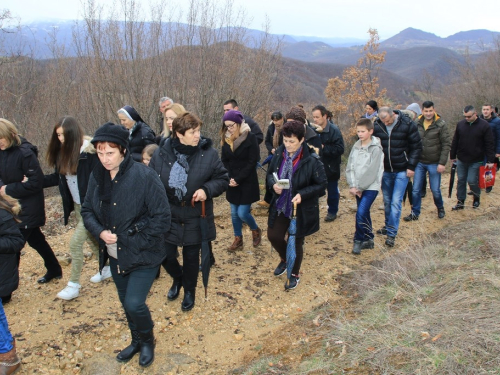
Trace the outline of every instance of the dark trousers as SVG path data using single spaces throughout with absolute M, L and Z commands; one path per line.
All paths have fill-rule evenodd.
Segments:
M 340 195 L 338 187 L 338 180 L 328 180 L 327 185 L 327 198 L 328 210 L 328 214 L 335 215 L 337 215 L 339 207 L 339 203 Z
M 54 275 L 62 275 L 62 269 L 51 247 L 47 242 L 43 233 L 41 231 L 39 226 L 35 228 L 24 228 L 20 229 L 21 233 L 28 244 L 37 251 L 44 261 L 44 264 L 47 270 L 47 273 Z
M 286 261 L 286 257 L 287 241 L 285 240 L 285 236 L 288 231 L 290 219 L 282 215 L 277 215 L 272 228 L 268 228 L 267 233 L 268 239 L 271 243 L 273 247 L 278 253 L 282 261 Z M 299 273 L 303 257 L 303 251 L 304 237 L 295 239 L 296 258 L 292 273 L 295 275 L 299 275 Z
M 183 266 L 181 267 L 177 259 L 177 245 L 168 243 L 166 244 L 167 252 L 167 257 L 162 264 L 167 272 L 174 278 L 178 278 L 182 277 L 182 283 L 185 291 L 194 291 L 196 288 L 198 279 L 199 267 L 201 244 L 187 245 L 182 248 Z
M 134 270 L 126 274 L 119 274 L 117 266 L 119 262 L 114 258 L 110 257 L 110 269 L 118 294 L 121 303 L 125 311 L 130 330 L 142 333 L 147 333 L 151 331 L 154 325 L 151 316 L 150 311 L 146 303 L 147 297 L 160 266 L 144 269 Z

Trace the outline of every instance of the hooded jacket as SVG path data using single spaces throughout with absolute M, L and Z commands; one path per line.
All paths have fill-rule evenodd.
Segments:
M 0 208 L 0 296 L 7 296 L 17 289 L 19 283 L 18 260 L 19 254 L 25 244 L 25 240 L 18 227 L 18 226 L 10 212 Z
M 189 169 L 186 186 L 187 190 L 183 201 L 179 202 L 175 194 L 175 189 L 169 186 L 169 179 L 171 170 L 177 159 L 172 146 L 172 137 L 163 140 L 161 146 L 154 152 L 149 165 L 159 176 L 167 194 L 172 213 L 172 224 L 166 238 L 168 243 L 180 246 L 199 244 L 202 242 L 200 228 L 201 202 L 196 202 L 194 207 L 191 206 L 191 200 L 195 191 L 201 188 L 205 191 L 207 198 L 205 205 L 208 227 L 208 242 L 216 239 L 216 232 L 213 209 L 213 198 L 219 196 L 228 189 L 229 179 L 228 174 L 216 151 L 212 146 L 212 140 L 205 138 L 201 138 L 198 147 L 198 151 L 187 158 Z
M 112 187 L 109 208 L 110 229 L 105 227 L 105 214 L 102 209 L 103 195 L 102 191 L 108 171 L 99 163 L 91 173 L 87 193 L 82 207 L 81 214 L 86 228 L 99 242 L 100 253 L 99 262 L 101 271 L 109 257 L 105 243 L 100 237 L 101 231 L 108 230 L 117 235 L 117 249 L 119 272 L 126 274 L 137 269 L 153 268 L 161 264 L 166 256 L 166 249 L 164 239 L 170 227 L 171 217 L 168 201 L 162 184 L 155 172 L 143 164 L 134 162 L 128 152 L 124 158 L 115 177 L 111 182 Z
M 21 136 L 21 144 L 18 146 L 13 146 L 5 150 L 0 150 L 0 175 L 1 185 L 6 185 L 6 194 L 19 200 L 22 210 L 19 216 L 20 221 L 19 227 L 24 229 L 42 227 L 45 223 L 45 205 L 43 189 L 44 177 L 37 158 L 37 148 Z M 22 182 L 25 176 L 27 178 L 27 182 Z
M 80 154 L 76 173 L 78 185 L 78 189 L 81 203 L 84 202 L 91 172 L 100 163 L 94 147 L 90 141 L 90 137 L 85 137 L 80 150 Z M 66 176 L 58 173 L 58 170 L 56 166 L 56 171 L 52 174 L 44 176 L 44 188 L 50 187 L 58 185 L 62 200 L 64 215 L 64 224 L 67 225 L 70 214 L 74 209 L 74 203 L 73 198 L 67 183 Z
M 384 151 L 384 171 L 394 173 L 405 171 L 408 169 L 414 171 L 416 166 L 419 162 L 422 145 L 421 139 L 416 125 L 408 116 L 397 110 L 393 112 L 398 115 L 397 121 L 393 128 L 390 137 L 386 125 L 378 118 L 374 121 L 374 131 L 373 135 L 377 137 L 381 140 L 381 144 Z
M 487 121 L 477 117 L 475 121 L 470 123 L 465 119 L 458 122 L 456 128 L 451 146 L 450 155 L 450 159 L 457 159 L 465 163 L 473 163 L 482 162 L 486 156 L 488 163 L 494 163 L 495 156 L 493 135 L 490 126 Z
M 377 137 L 371 136 L 371 143 L 366 147 L 361 147 L 361 140 L 359 140 L 353 145 L 348 161 L 346 171 L 346 177 L 349 187 L 353 187 L 362 192 L 366 190 L 373 190 L 378 191 L 381 187 L 381 182 L 384 170 L 384 166 L 383 162 L 384 158 L 383 150 L 380 141 Z
M 422 142 L 422 151 L 420 157 L 420 162 L 424 164 L 435 164 L 446 165 L 448 158 L 451 145 L 451 136 L 449 132 L 448 127 L 444 120 L 437 114 L 435 114 L 434 119 L 427 129 L 424 128 L 425 117 L 422 115 L 418 117 L 417 122 L 418 129 Z

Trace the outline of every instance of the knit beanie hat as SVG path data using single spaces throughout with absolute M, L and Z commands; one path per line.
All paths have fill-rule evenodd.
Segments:
M 240 111 L 234 110 L 228 110 L 224 115 L 222 120 L 223 124 L 225 121 L 231 121 L 236 123 L 241 124 L 244 120 L 243 116 Z
M 108 122 L 98 128 L 95 133 L 93 139 L 92 137 L 91 143 L 95 146 L 97 142 L 112 142 L 120 145 L 125 148 L 128 148 L 129 131 L 125 128 L 123 126 Z
M 418 104 L 419 103 L 412 103 L 405 109 L 415 112 L 419 117 L 422 113 L 420 107 Z
M 291 121 L 293 120 L 298 121 L 305 125 L 306 121 L 306 116 L 307 118 L 305 111 L 301 108 L 297 106 L 293 106 L 289 111 L 285 116 L 285 117 L 287 121 Z

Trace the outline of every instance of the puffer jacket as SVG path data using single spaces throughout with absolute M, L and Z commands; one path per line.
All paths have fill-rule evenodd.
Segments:
M 119 272 L 125 274 L 137 269 L 153 268 L 161 264 L 166 257 L 165 236 L 169 230 L 171 220 L 169 204 L 162 184 L 155 172 L 143 164 L 133 161 L 128 152 L 120 165 L 118 173 L 112 181 L 111 202 L 109 208 L 110 228 L 105 227 L 105 216 L 101 209 L 103 192 L 101 188 L 109 172 L 99 163 L 91 173 L 87 192 L 81 213 L 86 229 L 99 241 L 100 253 L 99 261 L 101 271 L 109 257 L 105 243 L 100 237 L 101 231 L 108 230 L 117 235 L 117 249 Z
M 140 121 L 137 121 L 132 130 L 131 136 L 129 138 L 129 149 L 134 160 L 138 162 L 142 162 L 142 151 L 147 145 L 155 143 L 155 134 L 151 128 L 146 124 Z
M 94 147 L 90 141 L 90 137 L 85 137 L 81 149 L 76 173 L 77 177 L 78 189 L 81 203 L 84 202 L 90 176 L 95 166 L 99 164 L 99 160 Z M 67 225 L 70 214 L 74 209 L 74 203 L 73 198 L 69 189 L 65 175 L 59 174 L 56 166 L 56 171 L 52 174 L 44 176 L 44 188 L 50 187 L 58 185 L 62 200 L 64 216 L 64 224 Z
M 327 186 L 327 179 L 323 164 L 320 160 L 319 156 L 313 152 L 313 150 L 304 144 L 303 154 L 298 166 L 292 177 L 292 198 L 297 194 L 301 194 L 301 204 L 297 205 L 296 221 L 297 225 L 297 238 L 301 238 L 319 231 L 319 197 L 325 195 L 325 190 Z M 277 216 L 276 202 L 279 196 L 274 191 L 273 186 L 275 182 L 273 175 L 274 172 L 278 173 L 284 158 L 284 144 L 277 149 L 268 169 L 266 177 L 267 186 L 273 193 L 273 197 L 270 204 L 268 221 L 268 225 L 271 229 Z
M 366 147 L 361 147 L 361 140 L 358 140 L 353 146 L 348 161 L 346 171 L 346 177 L 349 187 L 353 187 L 362 192 L 366 190 L 373 190 L 378 191 L 381 187 L 381 182 L 384 170 L 383 162 L 384 158 L 383 150 L 380 141 L 377 137 L 372 136 L 372 142 Z
M 0 296 L 7 296 L 17 289 L 19 283 L 18 260 L 19 253 L 25 245 L 25 241 L 11 213 L 3 209 L 0 209 Z
M 250 128 L 244 122 L 239 130 L 243 133 L 233 144 L 233 151 L 226 141 L 221 150 L 221 160 L 228 172 L 229 178 L 233 178 L 239 186 L 229 187 L 226 193 L 226 198 L 229 203 L 240 205 L 246 205 L 260 200 L 260 193 L 257 172 L 255 166 L 259 160 L 260 150 L 255 135 L 250 132 Z
M 212 140 L 205 138 L 201 138 L 196 153 L 188 157 L 189 171 L 186 185 L 187 191 L 181 203 L 175 195 L 175 189 L 169 186 L 169 179 L 171 170 L 177 159 L 172 146 L 172 138 L 166 138 L 154 153 L 149 165 L 157 174 L 160 178 L 169 200 L 172 214 L 172 222 L 170 230 L 167 234 L 166 242 L 180 246 L 199 244 L 202 242 L 200 228 L 201 202 L 196 202 L 194 207 L 191 206 L 191 200 L 195 191 L 201 188 L 205 191 L 207 198 L 205 205 L 208 227 L 207 241 L 213 241 L 216 237 L 216 232 L 213 209 L 213 198 L 219 196 L 228 189 L 229 179 L 228 174 L 219 157 L 217 152 L 212 146 Z
M 399 116 L 396 124 L 395 124 L 390 136 L 384 123 L 378 117 L 374 123 L 374 131 L 373 135 L 380 139 L 384 152 L 384 170 L 387 172 L 402 172 L 408 169 L 414 171 L 416 166 L 419 162 L 422 145 L 421 139 L 416 124 L 408 116 L 397 110 L 393 112 Z
M 421 114 L 417 120 L 418 131 L 422 141 L 422 150 L 420 158 L 420 162 L 424 164 L 435 164 L 446 165 L 448 158 L 451 145 L 451 136 L 449 132 L 448 127 L 444 120 L 437 114 L 436 114 L 433 121 L 425 131 L 424 124 L 425 117 Z
M 338 127 L 329 121 L 324 129 L 322 129 L 318 126 L 316 126 L 317 131 L 321 139 L 322 147 L 320 153 L 326 174 L 328 180 L 338 180 L 340 177 L 340 171 L 341 157 L 344 152 L 344 141 L 341 133 Z
M 45 203 L 43 190 L 44 176 L 37 157 L 37 148 L 25 139 L 21 137 L 21 144 L 18 146 L 14 146 L 0 152 L 0 175 L 1 185 L 6 185 L 6 194 L 19 200 L 22 210 L 19 216 L 21 223 L 18 224 L 21 229 L 42 227 L 46 221 L 45 210 Z M 22 182 L 25 176 L 27 178 L 27 182 Z

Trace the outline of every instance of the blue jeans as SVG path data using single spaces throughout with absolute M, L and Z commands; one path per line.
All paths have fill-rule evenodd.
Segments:
M 370 209 L 372 205 L 378 194 L 378 191 L 374 190 L 366 190 L 362 192 L 361 198 L 356 196 L 357 207 L 356 218 L 356 225 L 355 223 L 356 230 L 354 240 L 362 241 L 366 241 L 374 238 L 372 227 L 372 223 L 370 213 Z
M 470 188 L 474 194 L 474 196 L 479 198 L 480 194 L 480 190 L 478 182 L 479 172 L 479 168 L 482 164 L 482 162 L 470 163 L 464 163 L 457 159 L 457 172 L 458 176 L 457 189 L 457 199 L 460 201 L 465 202 L 467 195 L 467 184 L 469 184 Z
M 328 214 L 335 215 L 337 215 L 339 206 L 339 200 L 340 196 L 338 186 L 338 180 L 328 180 L 327 185 L 327 194 Z
M 230 203 L 232 223 L 235 236 L 242 236 L 242 226 L 244 221 L 249 227 L 252 231 L 258 229 L 258 225 L 253 217 L 250 213 L 251 204 L 243 205 L 238 205 Z
M 118 261 L 114 258 L 110 257 L 110 268 L 114 283 L 117 289 L 118 295 L 124 309 L 130 330 L 142 333 L 147 333 L 151 331 L 154 326 L 149 309 L 145 302 L 155 278 L 158 272 L 159 266 L 145 269 L 134 270 L 127 274 L 119 274 L 117 269 Z
M 418 163 L 416 167 L 415 171 L 412 194 L 413 201 L 412 206 L 412 213 L 417 216 L 419 216 L 421 211 L 421 197 L 422 189 L 427 172 L 429 173 L 429 178 L 430 186 L 434 201 L 435 205 L 439 209 L 443 208 L 443 201 L 440 188 L 441 180 L 441 173 L 438 173 L 437 170 L 438 164 L 428 164 Z
M 403 197 L 407 187 L 408 178 L 405 170 L 401 172 L 384 172 L 382 180 L 382 188 L 385 211 L 385 226 L 387 230 L 387 235 L 391 237 L 396 237 L 398 231 L 401 213 L 402 203 Z
M 12 344 L 13 338 L 9 330 L 7 321 L 3 305 L 0 298 L 0 353 L 5 353 L 9 352 L 13 348 Z

